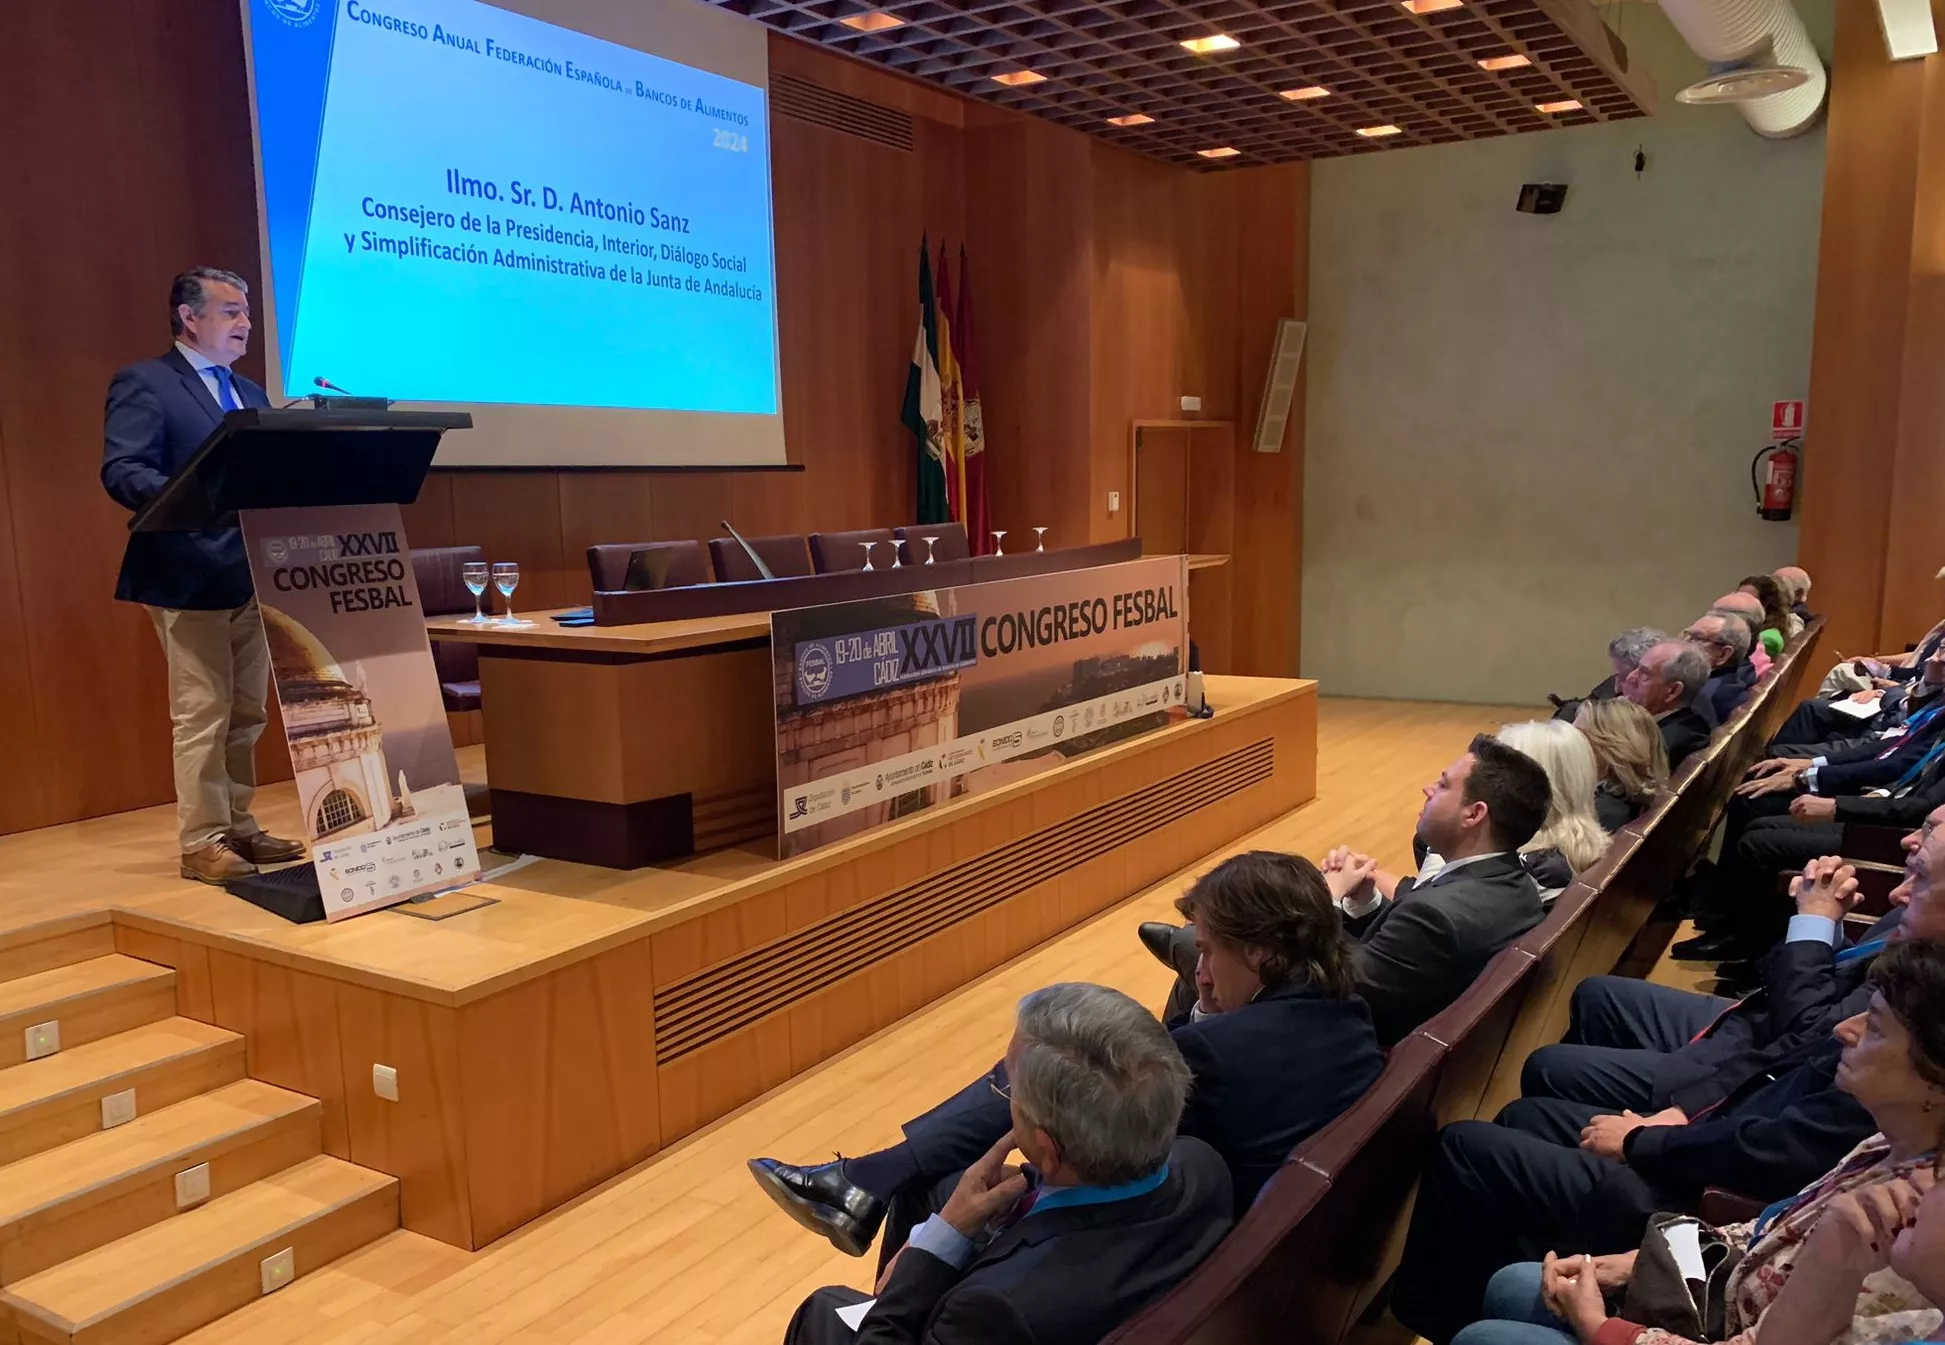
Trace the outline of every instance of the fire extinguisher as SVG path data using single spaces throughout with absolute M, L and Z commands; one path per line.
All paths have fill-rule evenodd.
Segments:
M 1780 444 L 1767 446 L 1756 454 L 1751 465 L 1752 488 L 1757 496 L 1759 516 L 1769 521 L 1788 521 L 1793 511 L 1801 439 L 1792 438 Z M 1762 466 L 1767 455 L 1768 462 L 1766 471 Z

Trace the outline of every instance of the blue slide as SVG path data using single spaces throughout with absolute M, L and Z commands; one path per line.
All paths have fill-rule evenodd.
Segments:
M 285 395 L 309 394 L 318 375 L 359 393 L 415 401 L 634 408 L 775 415 L 779 409 L 766 100 L 763 89 L 469 0 L 250 0 L 250 31 L 271 269 Z

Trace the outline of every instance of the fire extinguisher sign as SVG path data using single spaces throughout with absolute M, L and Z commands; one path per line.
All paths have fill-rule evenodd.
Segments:
M 1804 417 L 1805 403 L 1801 400 L 1773 402 L 1772 419 L 1772 438 L 1776 443 L 1802 437 L 1804 429 Z

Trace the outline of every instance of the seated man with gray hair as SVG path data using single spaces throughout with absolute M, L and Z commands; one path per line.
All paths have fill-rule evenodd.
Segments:
M 1555 718 L 1571 722 L 1583 701 L 1616 699 L 1621 696 L 1620 684 L 1638 665 L 1643 654 L 1651 647 L 1670 638 L 1665 632 L 1652 628 L 1635 628 L 1622 632 L 1609 642 L 1608 651 L 1612 674 L 1580 698 L 1568 699 L 1550 695 L 1549 699 L 1556 708 Z
M 1758 676 L 1749 656 L 1754 643 L 1753 626 L 1739 613 L 1713 607 L 1688 627 L 1683 637 L 1701 649 L 1711 665 L 1710 676 L 1695 704 L 1698 711 L 1718 725 L 1725 723 L 1748 698 Z
M 1005 1098 L 1012 1128 L 952 1183 L 939 1211 L 917 1226 L 880 1274 L 877 1297 L 854 1332 L 837 1314 L 869 1300 L 842 1286 L 819 1289 L 801 1305 L 789 1327 L 785 1345 L 1045 1345 L 1083 1345 L 1100 1340 L 1187 1275 L 1224 1237 L 1233 1215 L 1229 1174 L 1212 1147 L 1176 1133 L 1190 1090 L 1191 1073 L 1170 1033 L 1143 1006 L 1117 990 L 1070 982 L 1038 990 L 1021 1000 L 1003 1074 L 995 1073 L 993 1091 Z M 1005 1162 L 1015 1148 L 1028 1160 L 1023 1167 Z
M 1708 659 L 1697 646 L 1685 640 L 1667 640 L 1653 645 L 1643 654 L 1637 668 L 1621 681 L 1621 695 L 1656 717 L 1666 748 L 1671 772 L 1676 771 L 1690 754 L 1707 744 L 1713 729 L 1705 717 L 1694 709 L 1694 702 L 1707 682 L 1711 671 Z

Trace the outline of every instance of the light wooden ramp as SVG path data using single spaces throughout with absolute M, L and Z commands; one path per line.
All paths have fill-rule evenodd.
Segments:
M 398 1228 L 397 1180 L 322 1154 L 320 1102 L 246 1077 L 245 1040 L 234 1033 L 175 1015 L 175 973 L 68 934 L 44 948 L 14 947 L 0 962 L 0 1345 L 83 1342 L 93 1345 L 163 1345 Z

